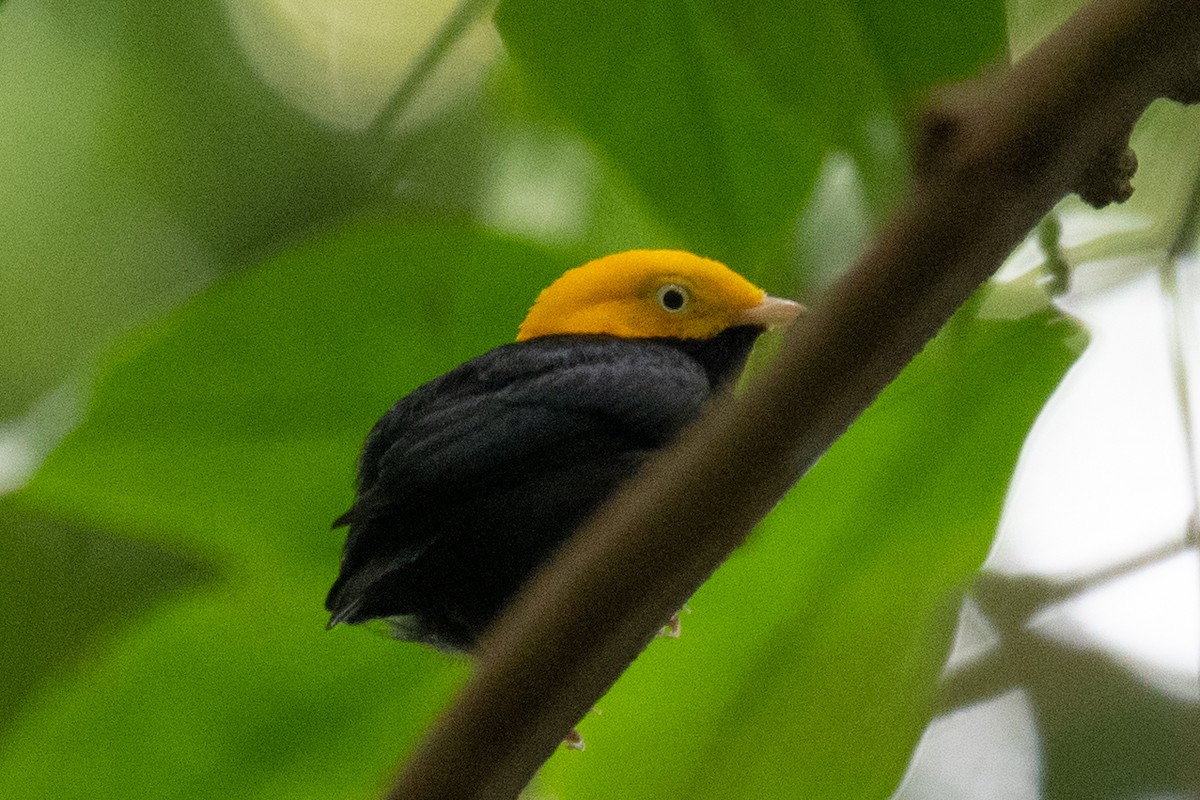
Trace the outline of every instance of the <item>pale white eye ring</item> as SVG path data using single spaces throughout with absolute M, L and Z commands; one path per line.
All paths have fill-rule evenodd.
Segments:
M 680 313 L 686 309 L 690 298 L 686 288 L 678 284 L 670 283 L 662 285 L 657 291 L 656 298 L 661 308 L 669 313 Z

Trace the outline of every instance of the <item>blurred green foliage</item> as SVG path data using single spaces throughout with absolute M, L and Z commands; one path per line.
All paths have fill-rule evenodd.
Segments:
M 41 394 L 85 367 L 114 335 L 163 311 L 213 278 L 360 204 L 367 189 L 358 146 L 349 137 L 317 127 L 255 78 L 237 48 L 220 4 L 131 0 L 115 3 L 22 0 L 5 6 L 0 19 L 0 183 L 4 188 L 4 226 L 0 230 L 0 342 L 0 418 L 19 413 Z
M 939 2 L 900 5 L 868 2 L 796 3 L 586 2 L 571 4 L 505 0 L 497 10 L 497 24 L 513 57 L 553 104 L 631 178 L 659 214 L 685 235 L 686 246 L 730 262 L 777 269 L 786 260 L 795 220 L 810 192 L 825 154 L 834 147 L 850 151 L 873 179 L 868 184 L 880 204 L 893 198 L 905 165 L 899 113 L 930 84 L 966 74 L 1002 51 L 1003 19 L 999 3 Z M 932 18 L 953 34 L 954 47 L 932 46 L 926 27 Z
M 536 292 L 569 265 L 620 247 L 672 244 L 722 258 L 776 292 L 819 283 L 794 238 L 830 151 L 853 157 L 868 204 L 844 210 L 846 231 L 871 227 L 903 191 L 905 123 L 930 85 L 972 74 L 1004 54 L 1005 16 L 1000 0 L 733 4 L 725 2 L 560 3 L 508 0 L 464 29 L 464 37 L 423 52 L 434 68 L 400 108 L 378 95 L 337 124 L 355 73 L 414 64 L 438 29 L 393 54 L 371 50 L 385 8 L 299 13 L 301 24 L 271 0 L 253 7 L 267 22 L 249 39 L 222 2 L 12 0 L 0 7 L 0 344 L 0 420 L 21 416 L 51 389 L 73 381 L 90 387 L 88 413 L 22 491 L 0 501 L 0 605 L 13 628 L 1 652 L 0 734 L 0 797 L 371 797 L 463 677 L 465 663 L 351 628 L 325 633 L 322 597 L 336 570 L 340 542 L 327 523 L 347 505 L 357 448 L 373 420 L 405 391 L 511 336 Z M 554 756 L 540 786 L 559 797 L 884 797 L 896 783 L 928 715 L 928 700 L 952 630 L 956 598 L 986 553 L 1018 448 L 1038 409 L 1072 359 L 1071 326 L 1046 310 L 1013 322 L 981 320 L 969 306 L 696 596 L 681 641 L 655 642 L 583 725 L 589 751 Z M 302 101 L 277 76 L 298 58 L 323 85 Z M 820 235 L 839 239 L 836 207 Z

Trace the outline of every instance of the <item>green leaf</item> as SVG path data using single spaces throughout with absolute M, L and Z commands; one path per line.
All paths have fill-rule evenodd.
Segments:
M 92 653 L 100 640 L 118 630 L 123 621 L 148 610 L 155 601 L 200 583 L 208 576 L 203 566 L 156 547 L 90 530 L 80 529 L 15 508 L 8 502 L 0 502 L 0 551 L 5 554 L 0 566 L 0 618 L 6 621 L 6 634 L 0 641 L 0 670 L 6 677 L 0 688 L 0 740 L 5 736 L 24 703 L 54 675 L 64 673 Z
M 533 297 L 561 268 L 542 253 L 466 228 L 370 222 L 350 226 L 273 258 L 248 274 L 232 279 L 116 348 L 105 366 L 87 422 L 54 453 L 21 497 L 46 512 L 201 552 L 219 566 L 241 566 L 247 557 L 317 565 L 327 571 L 336 560 L 338 536 L 327 532 L 328 523 L 350 503 L 354 460 L 369 427 L 399 396 L 467 358 L 511 338 Z
M 401 645 L 361 630 L 324 631 L 323 597 L 336 572 L 342 535 L 328 531 L 329 521 L 349 503 L 356 452 L 375 418 L 415 385 L 512 336 L 532 298 L 562 268 L 542 253 L 468 228 L 369 221 L 306 243 L 222 284 L 118 347 L 104 365 L 89 415 L 12 502 L 27 513 L 32 510 L 204 556 L 218 572 L 217 582 L 158 606 L 148 617 L 118 630 L 75 670 L 41 686 L 0 757 L 0 797 L 247 797 L 371 796 L 463 675 L 463 663 L 414 645 Z M 58 603 L 71 601 L 69 588 L 51 583 Z
M 918 0 L 898 4 L 887 0 L 854 0 L 847 4 L 861 27 L 868 51 L 873 54 L 882 78 L 891 91 L 895 102 L 909 110 L 922 101 L 926 92 L 938 84 L 971 78 L 990 63 L 1000 61 L 1006 49 L 1006 20 L 1004 0 Z
M 815 177 L 825 141 L 821 130 L 809 130 L 757 79 L 752 68 L 725 37 L 718 19 L 707 5 L 678 2 L 613 4 L 592 2 L 570 4 L 509 1 L 501 5 L 495 18 L 508 48 L 553 103 L 630 175 L 665 220 L 687 234 L 691 248 L 736 264 L 753 263 L 767 254 L 762 247 L 783 243 L 791 220 Z M 825 38 L 824 29 L 815 28 L 811 38 Z
M 497 12 L 496 21 L 510 52 L 557 109 L 630 176 L 665 221 L 685 234 L 689 247 L 753 271 L 763 263 L 775 263 L 787 245 L 800 206 L 809 193 L 826 152 L 835 146 L 855 153 L 873 175 L 872 197 L 887 200 L 905 168 L 894 111 L 932 82 L 962 76 L 1002 49 L 1001 3 L 934 3 L 947 31 L 953 31 L 953 47 L 928 36 L 930 4 L 911 10 L 879 2 L 787 3 L 684 2 L 566 3 L 541 0 L 504 0 Z
M 966 587 L 989 548 L 1016 456 L 1035 416 L 1077 354 L 1064 343 L 1077 332 L 1075 325 L 1046 313 L 1011 323 L 972 319 L 973 305 L 959 315 L 809 473 L 749 541 L 695 596 L 680 641 L 656 641 L 600 704 L 604 714 L 586 719 L 580 729 L 589 746 L 583 758 L 567 752 L 553 758 L 543 775 L 547 790 L 569 797 L 811 798 L 886 797 L 897 783 L 929 715 L 927 704 L 954 629 L 959 591 Z
M 113 645 L 78 678 L 48 694 L 27 714 L 0 758 L 0 796 L 74 798 L 250 798 L 373 797 L 383 785 L 399 752 L 410 746 L 462 676 L 463 664 L 417 648 L 400 649 L 394 642 L 355 631 L 343 636 L 325 633 L 320 606 L 297 601 L 312 594 L 308 587 L 259 575 L 255 581 L 213 586 L 164 606 Z

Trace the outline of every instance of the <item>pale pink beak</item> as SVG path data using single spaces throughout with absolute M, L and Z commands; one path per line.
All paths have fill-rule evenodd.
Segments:
M 802 313 L 807 310 L 804 306 L 794 301 L 767 295 L 759 304 L 742 311 L 735 316 L 735 324 L 744 325 L 756 325 L 769 328 L 789 325 Z

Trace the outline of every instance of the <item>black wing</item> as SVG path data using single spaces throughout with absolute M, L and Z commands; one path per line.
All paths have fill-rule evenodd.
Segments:
M 428 524 L 430 505 L 459 503 L 501 476 L 544 470 L 564 453 L 573 458 L 622 458 L 622 452 L 591 453 L 588 448 L 645 452 L 664 446 L 696 415 L 712 393 L 709 378 L 698 362 L 675 347 L 657 341 L 568 336 L 543 338 L 499 347 L 418 388 L 391 408 L 369 434 L 360 462 L 358 497 L 353 507 L 338 521 L 350 525 L 339 584 L 356 572 L 366 573 L 355 584 L 371 581 L 371 574 L 417 558 L 438 534 L 438 526 Z

